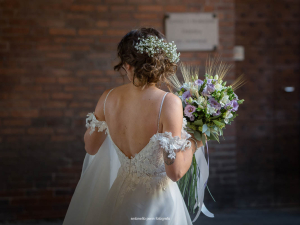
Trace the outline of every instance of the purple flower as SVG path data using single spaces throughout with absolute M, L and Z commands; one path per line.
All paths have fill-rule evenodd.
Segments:
M 210 100 L 208 100 L 211 106 L 219 110 L 220 108 L 221 110 L 221 104 L 217 102 L 219 101 L 215 100 L 212 96 L 211 98 L 208 99 Z
M 218 109 L 216 113 L 213 113 L 213 116 L 219 116 L 221 113 L 219 109 Z
M 184 110 L 185 117 L 186 116 L 190 118 L 191 118 L 192 115 L 193 117 L 192 113 L 195 112 L 196 108 L 195 106 L 188 104 L 188 106 L 187 104 Z
M 233 93 L 235 97 L 234 99 L 237 100 L 239 100 L 237 95 L 234 93 Z
M 215 79 L 207 79 L 207 84 L 211 84 L 213 80 L 214 82 L 215 80 Z
M 194 115 L 191 115 L 190 118 L 191 121 L 194 121 L 195 119 Z
M 201 94 L 204 96 L 206 96 L 210 97 L 211 96 L 209 91 L 207 89 L 207 85 L 203 90 Z
M 186 100 L 187 99 L 192 96 L 191 95 L 191 94 L 189 90 L 187 91 L 185 91 L 182 95 L 182 100 L 186 101 L 184 102 L 187 103 Z
M 199 79 L 194 82 L 196 85 L 201 86 L 204 82 L 200 79 Z
M 227 108 L 231 107 L 233 107 L 229 110 L 234 112 L 238 110 L 239 105 L 236 100 L 233 100 L 231 101 L 224 106 L 225 109 L 229 109 Z
M 210 83 L 211 84 L 207 84 L 203 90 L 202 93 L 202 95 L 210 97 L 211 95 L 210 94 L 215 91 L 215 89 L 214 85 Z
M 208 84 L 207 87 L 207 91 L 210 93 L 214 92 L 215 88 L 213 84 Z
M 235 100 L 230 101 L 232 102 L 232 108 L 233 106 L 232 111 L 234 112 L 238 110 L 239 105 L 237 101 Z
M 224 108 L 227 110 L 228 110 L 228 108 L 232 107 L 232 101 L 228 102 L 230 103 L 225 104 Z M 232 110 L 231 108 L 230 111 Z

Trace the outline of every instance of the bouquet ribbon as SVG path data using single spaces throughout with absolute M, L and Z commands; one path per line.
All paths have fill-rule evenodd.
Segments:
M 198 178 L 197 181 L 197 193 L 196 193 L 198 196 L 197 201 L 194 206 L 194 210 L 198 207 L 199 207 L 196 215 L 193 221 L 191 222 L 195 222 L 199 216 L 201 212 L 208 217 L 214 217 L 214 213 L 213 215 L 205 206 L 203 202 L 204 201 L 204 197 L 205 187 L 206 189 L 209 173 L 209 161 L 208 144 L 206 140 L 206 142 L 207 155 L 208 161 L 206 161 L 205 154 L 205 149 L 203 148 L 202 147 L 200 151 L 195 151 L 195 156 L 197 163 L 198 170 L 197 173 Z M 200 170 L 199 174 L 198 173 Z

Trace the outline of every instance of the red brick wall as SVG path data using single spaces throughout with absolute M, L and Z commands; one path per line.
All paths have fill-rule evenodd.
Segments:
M 116 47 L 121 38 L 131 29 L 142 26 L 152 26 L 163 32 L 163 19 L 166 12 L 216 12 L 219 18 L 220 43 L 217 52 L 222 54 L 223 60 L 232 63 L 234 40 L 234 1 L 198 0 L 174 0 L 170 1 L 140 0 L 108 0 L 104 1 L 90 0 L 62 0 L 44 1 L 0 0 L 0 51 L 1 55 L 0 66 L 0 170 L 0 219 L 20 219 L 64 217 L 72 195 L 80 176 L 83 159 L 85 153 L 83 139 L 86 114 L 93 111 L 100 96 L 105 89 L 123 84 L 121 76 L 112 69 L 117 60 Z M 212 209 L 218 206 L 229 207 L 233 205 L 236 185 L 235 128 L 234 122 L 225 132 L 225 139 L 221 145 L 210 143 L 210 179 L 208 184 L 217 202 L 211 205 Z M 199 65 L 203 67 L 208 52 L 181 52 L 181 60 Z M 227 79 L 234 79 L 234 68 Z M 207 192 L 206 202 L 212 202 Z
M 300 138 L 299 115 L 299 97 L 300 37 L 299 33 L 300 21 L 300 2 L 296 0 L 270 1 L 242 0 L 236 0 L 236 44 L 245 46 L 245 60 L 236 63 L 236 74 L 245 73 L 249 78 L 249 82 L 237 93 L 244 94 L 245 104 L 240 107 L 240 115 L 237 119 L 237 150 L 238 180 L 237 207 L 288 207 L 299 206 L 300 200 L 299 192 L 300 188 L 300 171 L 299 142 Z M 284 86 L 295 86 L 295 92 L 288 93 L 283 90 Z

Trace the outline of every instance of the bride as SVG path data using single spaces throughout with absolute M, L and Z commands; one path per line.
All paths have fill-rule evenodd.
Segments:
M 127 224 L 165 224 L 180 225 L 193 224 L 180 191 L 176 182 L 186 173 L 191 165 L 193 154 L 204 144 L 185 131 L 186 121 L 183 117 L 182 103 L 178 96 L 170 92 L 166 92 L 158 88 L 158 84 L 167 83 L 167 77 L 176 72 L 178 57 L 175 45 L 167 42 L 163 34 L 152 28 L 139 28 L 131 31 L 124 36 L 118 46 L 118 56 L 121 62 L 113 68 L 118 71 L 122 68 L 126 71 L 130 83 L 104 91 L 97 104 L 95 110 L 87 115 L 86 124 L 87 129 L 84 138 L 86 154 L 81 175 L 64 220 L 63 225 L 105 225 L 114 224 L 118 225 Z

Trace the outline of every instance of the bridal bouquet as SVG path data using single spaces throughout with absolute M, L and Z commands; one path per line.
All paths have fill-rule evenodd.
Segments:
M 175 93 L 182 101 L 184 117 L 187 121 L 187 132 L 192 133 L 197 140 L 202 141 L 203 145 L 207 147 L 207 140 L 217 140 L 219 143 L 219 136 L 223 136 L 223 129 L 234 120 L 237 115 L 237 110 L 244 100 L 239 98 L 234 92 L 238 87 L 242 86 L 245 82 L 242 78 L 242 74 L 232 85 L 226 85 L 224 78 L 231 66 L 220 62 L 219 58 L 212 58 L 208 57 L 206 64 L 204 79 L 198 78 L 198 67 L 191 68 L 193 67 L 180 63 L 180 67 L 184 80 L 183 85 L 175 74 L 169 77 L 170 84 L 176 89 Z M 188 204 L 190 208 L 195 205 L 195 195 L 197 196 L 197 189 L 198 169 L 197 162 L 194 154 L 193 158 L 191 168 L 178 182 L 178 184 L 183 196 L 188 195 Z M 206 180 L 204 189 L 208 181 Z

